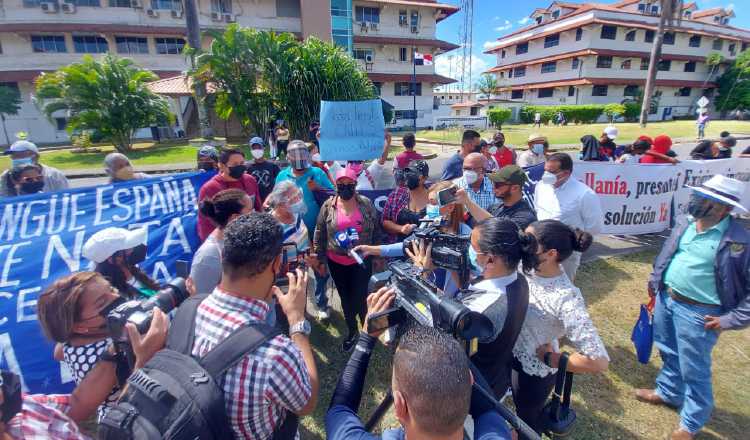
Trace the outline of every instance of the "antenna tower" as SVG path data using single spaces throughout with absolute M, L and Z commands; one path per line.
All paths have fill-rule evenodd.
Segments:
M 473 6 L 474 0 L 461 0 L 461 9 L 463 12 L 463 20 L 460 31 L 460 38 L 462 49 L 462 56 L 460 62 L 460 84 L 459 84 L 461 96 L 460 97 L 460 102 L 464 101 L 465 90 L 468 80 L 468 91 L 471 92 L 472 88 L 471 79 L 472 81 L 472 61 L 473 39 Z

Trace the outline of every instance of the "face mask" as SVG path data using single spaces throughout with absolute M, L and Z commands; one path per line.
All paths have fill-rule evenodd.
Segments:
M 127 165 L 121 168 L 116 171 L 114 175 L 115 179 L 123 181 L 128 180 L 133 180 L 134 178 L 134 172 L 132 166 Z
M 44 181 L 33 181 L 29 182 L 23 182 L 21 185 L 21 191 L 25 194 L 33 194 L 37 193 L 42 190 L 44 185 Z
M 301 214 L 306 210 L 306 206 L 303 200 L 301 200 L 293 204 L 289 205 L 289 209 L 292 213 L 297 214 Z
M 314 162 L 321 162 L 321 155 L 318 153 L 316 153 L 312 155 L 311 160 Z
M 140 245 L 135 247 L 132 251 L 127 257 L 127 261 L 132 267 L 142 262 L 146 259 L 147 254 L 147 250 L 145 245 Z
M 428 204 L 426 207 L 426 214 L 427 218 L 431 219 L 435 219 L 440 217 L 440 209 L 438 205 L 432 204 Z
M 215 169 L 215 167 L 213 163 L 209 162 L 199 162 L 198 164 L 198 168 L 199 170 L 210 171 Z
M 262 149 L 251 149 L 251 153 L 252 157 L 256 159 L 259 159 L 263 158 L 264 154 L 264 150 Z
M 237 166 L 229 167 L 229 176 L 235 179 L 240 179 L 247 169 L 244 165 L 235 165 Z
M 358 175 L 362 172 L 363 166 L 361 163 L 351 163 L 347 164 L 347 167 L 353 171 Z
M 557 176 L 551 172 L 545 171 L 542 176 L 541 181 L 546 184 L 550 184 L 551 185 L 556 183 L 557 181 Z
M 542 144 L 534 144 L 532 147 L 532 152 L 537 155 L 542 155 L 544 152 L 544 145 Z
M 477 182 L 478 178 L 479 177 L 477 171 L 472 171 L 466 170 L 464 171 L 463 172 L 463 176 L 465 180 L 468 185 L 471 185 Z
M 411 190 L 414 190 L 419 187 L 419 176 L 413 173 L 407 173 L 405 177 L 406 186 Z
M 338 194 L 343 200 L 347 201 L 353 198 L 355 192 L 356 184 L 338 184 L 337 187 Z
M 489 153 L 493 155 L 497 154 L 498 149 L 499 148 L 494 146 L 489 148 Z
M 32 157 L 25 157 L 27 158 L 13 159 L 11 161 L 11 166 L 12 168 L 16 168 L 21 167 L 27 165 L 31 165 L 34 163 Z
M 687 210 L 690 215 L 696 219 L 699 219 L 708 217 L 713 208 L 713 204 L 711 202 L 704 198 L 695 194 L 691 194 L 688 204 Z
M 474 249 L 472 245 L 469 245 L 468 252 L 470 262 L 474 268 L 476 268 L 479 273 L 480 274 L 484 272 L 485 268 L 485 266 L 479 263 L 478 260 L 478 254 Z

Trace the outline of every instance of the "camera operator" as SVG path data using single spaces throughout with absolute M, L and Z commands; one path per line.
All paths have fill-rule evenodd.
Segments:
M 415 325 L 407 330 L 401 338 L 393 357 L 392 390 L 395 414 L 402 427 L 383 432 L 381 439 L 434 439 L 456 440 L 464 438 L 463 426 L 471 403 L 473 377 L 471 373 L 469 361 L 460 343 L 449 335 L 435 328 Z M 366 319 L 365 329 L 360 334 L 354 351 L 340 377 L 332 398 L 325 420 L 327 440 L 355 439 L 364 440 L 379 438 L 367 432 L 357 413 L 361 398 L 370 357 L 380 331 L 370 329 Z M 507 426 L 499 413 L 491 410 L 480 414 L 474 414 L 474 439 L 511 439 Z M 394 292 L 386 287 L 368 296 L 368 316 L 386 310 L 393 302 Z
M 98 418 L 102 418 L 105 412 L 116 400 L 119 394 L 114 359 L 109 348 L 112 342 L 109 337 L 103 312 L 112 304 L 121 299 L 116 290 L 97 272 L 79 272 L 57 280 L 39 297 L 37 306 L 39 322 L 46 336 L 57 343 L 55 350 L 55 359 L 66 363 L 72 372 L 78 386 L 71 396 L 75 405 L 68 414 L 75 421 L 87 420 L 97 407 Z M 164 345 L 168 325 L 166 316 L 160 309 L 155 309 L 151 327 L 143 338 L 131 323 L 126 327 L 136 360 L 135 368 L 139 367 Z
M 94 271 L 104 276 L 115 289 L 124 297 L 130 299 L 153 295 L 160 287 L 159 283 L 148 276 L 137 265 L 145 260 L 147 253 L 146 242 L 148 229 L 144 228 L 129 230 L 122 228 L 111 227 L 99 231 L 92 235 L 83 246 L 83 256 L 96 264 Z

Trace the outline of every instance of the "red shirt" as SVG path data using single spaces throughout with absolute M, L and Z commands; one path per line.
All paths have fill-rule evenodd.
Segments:
M 649 150 L 640 158 L 640 163 L 659 164 L 668 164 L 672 163 L 671 161 L 663 159 L 663 158 L 649 154 Z
M 255 211 L 261 211 L 261 200 L 257 182 L 254 177 L 248 174 L 243 174 L 242 180 L 232 181 L 226 181 L 219 173 L 202 186 L 199 193 L 199 203 L 207 198 L 211 198 L 221 191 L 228 189 L 240 189 L 244 191 L 251 197 Z M 208 218 L 199 213 L 198 218 L 198 233 L 201 240 L 204 241 L 216 227 L 214 223 Z
M 505 166 L 510 165 L 515 163 L 515 156 L 514 152 L 511 148 L 507 146 L 503 148 L 498 148 L 498 151 L 493 156 L 501 168 Z
M 407 150 L 398 154 L 396 157 L 397 168 L 401 169 L 406 168 L 411 161 L 416 160 L 422 160 L 425 158 L 421 154 L 413 150 Z

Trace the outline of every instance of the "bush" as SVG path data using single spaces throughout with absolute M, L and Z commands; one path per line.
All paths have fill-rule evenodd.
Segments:
M 497 108 L 488 111 L 487 113 L 489 121 L 491 124 L 499 129 L 502 129 L 502 124 L 511 118 L 512 113 L 511 109 L 507 108 Z
M 623 116 L 626 110 L 624 104 L 614 103 L 604 105 L 604 112 L 609 118 L 611 123 L 615 120 Z
M 584 123 L 594 123 L 604 112 L 604 105 L 562 105 L 558 106 L 525 106 L 521 108 L 520 115 L 522 122 L 531 124 L 534 120 L 534 116 L 537 112 L 541 114 L 541 119 L 544 124 L 553 121 L 558 112 L 562 112 L 567 122 Z
M 637 121 L 640 116 L 641 108 L 641 104 L 634 102 L 629 102 L 624 104 L 624 112 L 622 115 L 627 122 L 633 122 Z

